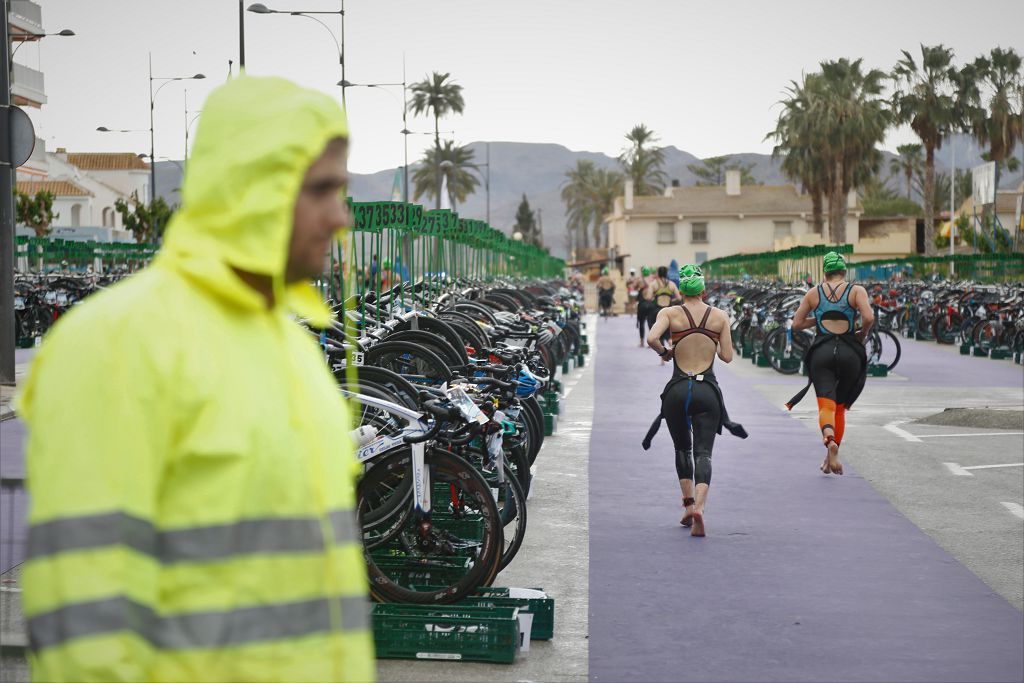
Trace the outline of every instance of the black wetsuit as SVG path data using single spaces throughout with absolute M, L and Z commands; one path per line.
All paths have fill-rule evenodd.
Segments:
M 674 364 L 673 376 L 666 385 L 661 397 L 662 401 L 661 412 L 642 443 L 645 449 L 649 448 L 651 440 L 659 427 L 662 418 L 667 422 L 674 446 L 678 479 L 692 479 L 697 483 L 709 484 L 711 477 L 711 456 L 716 434 L 721 434 L 723 426 L 735 435 L 746 438 L 747 434 L 742 425 L 729 422 L 721 391 L 713 371 L 713 362 L 703 373 L 689 374 Z M 707 309 L 700 323 L 696 324 L 687 307 L 681 306 L 691 325 L 687 330 L 672 332 L 673 344 L 692 334 L 704 334 L 718 344 L 719 334 L 707 328 L 706 324 L 711 312 L 711 306 Z
M 839 299 L 831 299 L 825 295 L 824 289 L 819 285 L 819 303 L 814 312 L 816 320 L 817 335 L 805 355 L 804 362 L 809 374 L 808 384 L 786 404 L 790 409 L 802 400 L 812 385 L 818 398 L 828 399 L 849 409 L 863 390 L 866 381 L 867 359 L 864 346 L 856 337 L 853 330 L 857 311 L 849 304 L 849 296 L 854 284 L 849 282 Z M 824 319 L 845 320 L 848 324 L 848 331 L 841 334 L 832 333 L 820 323 Z

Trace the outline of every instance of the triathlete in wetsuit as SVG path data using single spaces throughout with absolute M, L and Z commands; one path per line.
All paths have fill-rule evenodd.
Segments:
M 705 287 L 699 266 L 685 265 L 681 273 L 681 286 L 685 299 L 681 305 L 669 307 L 661 311 L 648 337 L 648 344 L 664 359 L 674 359 L 673 375 L 663 391 L 661 413 L 643 443 L 647 449 L 663 417 L 667 423 L 674 443 L 676 469 L 682 493 L 685 513 L 681 521 L 682 526 L 692 526 L 691 536 L 705 536 L 704 513 L 711 477 L 711 456 L 715 438 L 724 426 L 737 436 L 747 437 L 742 426 L 728 421 L 721 392 L 713 371 L 715 353 L 726 363 L 731 362 L 733 355 L 729 321 L 724 312 L 702 303 L 702 295 Z M 667 349 L 661 345 L 661 334 L 670 331 L 673 345 Z
M 651 293 L 650 297 L 651 302 L 648 308 L 648 324 L 653 329 L 658 315 L 661 311 L 679 301 L 680 295 L 678 287 L 668 279 L 668 268 L 661 265 L 658 269 L 656 278 L 649 284 L 648 289 Z M 668 333 L 667 328 L 662 335 L 661 344 L 665 345 L 668 341 Z M 667 361 L 662 358 L 662 366 Z
M 648 320 L 649 310 L 653 293 L 649 286 L 652 280 L 650 267 L 644 266 L 641 268 L 642 280 L 639 289 L 639 296 L 636 314 L 640 340 L 639 345 L 642 348 L 645 344 L 645 330 L 648 326 Z
M 866 378 L 867 361 L 863 342 L 875 319 L 865 288 L 845 281 L 846 265 L 843 256 L 831 251 L 824 258 L 825 281 L 805 295 L 793 318 L 792 326 L 795 331 L 816 327 L 817 335 L 803 359 L 810 377 L 808 385 L 785 405 L 790 409 L 802 399 L 812 383 L 817 396 L 819 424 L 827 454 L 820 468 L 823 473 L 844 474 L 838 455 L 845 428 L 845 414 L 863 390 Z M 856 315 L 860 313 L 862 326 L 855 330 Z
M 613 297 L 615 284 L 609 274 L 609 269 L 606 267 L 602 269 L 602 274 L 596 284 L 598 292 L 600 312 L 603 317 L 607 317 L 611 312 L 611 308 L 614 302 Z

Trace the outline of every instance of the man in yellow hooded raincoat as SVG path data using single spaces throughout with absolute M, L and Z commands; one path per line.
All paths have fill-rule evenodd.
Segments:
M 374 678 L 372 637 L 368 629 L 365 568 L 353 512 L 355 467 L 346 411 L 313 337 L 293 321 L 293 314 L 324 325 L 331 315 L 307 280 L 322 268 L 326 246 L 348 218 L 344 202 L 346 125 L 344 114 L 331 98 L 278 79 L 237 78 L 208 97 L 183 186 L 183 206 L 169 225 L 163 249 L 149 269 L 93 298 L 58 322 L 40 350 L 18 409 L 29 425 L 27 462 L 31 500 L 28 560 L 23 568 L 23 602 L 30 635 L 32 673 L 37 681 L 368 681 Z

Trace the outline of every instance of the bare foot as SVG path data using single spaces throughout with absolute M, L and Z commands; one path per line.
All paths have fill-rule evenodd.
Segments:
M 695 510 L 692 516 L 692 520 L 691 537 L 705 537 L 705 529 L 702 511 L 697 511 Z
M 823 472 L 843 475 L 843 467 L 838 458 L 839 444 L 832 440 L 827 444 L 828 454 L 822 467 Z
M 692 526 L 695 507 L 692 505 L 688 506 L 684 506 L 684 515 L 680 522 L 681 525 L 688 528 Z
M 642 340 L 638 345 L 639 348 L 643 348 L 644 347 L 644 343 Z

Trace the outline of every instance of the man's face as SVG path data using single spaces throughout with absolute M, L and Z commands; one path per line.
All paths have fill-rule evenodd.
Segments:
M 347 164 L 347 142 L 339 138 L 328 143 L 323 152 L 307 170 L 294 207 L 292 232 L 285 277 L 287 282 L 293 282 L 314 277 L 324 271 L 324 259 L 334 234 L 349 223 L 350 216 L 343 192 L 348 183 Z

